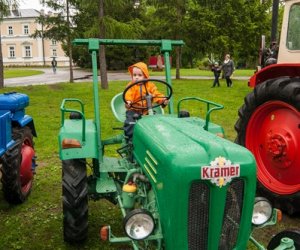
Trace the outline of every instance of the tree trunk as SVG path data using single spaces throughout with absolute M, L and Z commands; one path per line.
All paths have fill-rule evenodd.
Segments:
M 69 55 L 69 65 L 70 79 L 70 83 L 73 83 L 74 82 L 73 69 L 72 60 L 73 62 L 72 55 L 72 45 L 70 37 L 68 37 L 68 41 Z
M 2 48 L 1 33 L 0 31 L 0 88 L 3 88 L 4 86 L 4 76 L 3 63 L 3 59 Z
M 108 88 L 107 69 L 105 53 L 105 47 L 104 45 L 100 45 L 99 57 L 100 67 L 101 89 L 108 89 Z M 103 18 L 104 20 L 104 0 L 99 0 L 99 17 L 100 23 L 99 28 L 100 26 L 99 38 L 101 39 L 105 38 L 105 28 Z
M 70 78 L 70 82 L 72 83 L 74 82 L 73 71 L 72 60 L 73 62 L 72 55 L 72 45 L 71 41 L 70 26 L 70 22 L 69 18 L 70 20 L 69 13 L 69 2 L 68 0 L 66 1 L 67 15 L 68 30 L 67 45 L 68 43 L 69 55 L 69 64 Z

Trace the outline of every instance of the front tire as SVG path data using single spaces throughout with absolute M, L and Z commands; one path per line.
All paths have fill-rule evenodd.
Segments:
M 258 185 L 258 194 L 264 196 L 273 202 L 275 206 L 291 214 L 300 211 L 300 154 L 299 156 L 300 146 L 299 142 L 300 134 L 300 78 L 296 78 L 282 77 L 283 78 L 272 79 L 257 85 L 253 91 L 245 97 L 245 102 L 239 111 L 239 119 L 234 126 L 237 132 L 236 143 L 246 147 L 253 153 L 256 159 L 258 167 L 257 171 Z
M 88 189 L 86 169 L 86 159 L 73 159 L 71 160 L 64 160 L 62 163 L 62 191 L 63 195 L 62 199 L 63 211 L 63 222 L 64 240 L 71 243 L 76 243 L 84 241 L 87 237 L 88 229 Z
M 271 241 L 269 243 L 267 248 L 268 250 L 272 250 L 279 246 L 282 238 L 288 238 L 293 240 L 295 249 L 300 249 L 300 230 L 296 229 L 289 229 L 281 232 L 272 237 Z
M 29 127 L 22 128 L 13 128 L 13 139 L 15 140 L 15 144 L 7 151 L 3 157 L 2 166 L 2 179 L 3 193 L 5 198 L 9 203 L 14 204 L 20 204 L 24 202 L 29 195 L 32 188 L 33 179 L 35 163 L 35 156 L 33 138 L 32 132 Z

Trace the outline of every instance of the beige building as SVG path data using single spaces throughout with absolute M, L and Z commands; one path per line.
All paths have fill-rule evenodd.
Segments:
M 1 24 L 1 40 L 4 66 L 24 66 L 47 65 L 51 65 L 54 56 L 59 66 L 69 66 L 69 59 L 65 54 L 61 47 L 61 43 L 54 40 L 51 40 L 39 38 L 32 38 L 29 36 L 37 30 L 42 30 L 42 25 L 36 22 L 36 18 L 40 15 L 39 11 L 32 9 L 20 9 L 11 11 L 10 15 L 4 18 Z

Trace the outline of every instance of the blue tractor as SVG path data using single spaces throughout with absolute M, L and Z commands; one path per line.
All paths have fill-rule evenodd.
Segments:
M 35 160 L 36 159 L 34 147 L 33 136 L 36 136 L 36 132 L 33 120 L 30 116 L 25 114 L 25 109 L 29 104 L 29 97 L 24 94 L 13 92 L 8 93 L 0 94 L 0 171 L 1 169 L 0 176 L 2 184 L 2 188 L 4 197 L 10 204 L 19 204 L 24 202 L 30 193 L 32 186 L 36 165 Z

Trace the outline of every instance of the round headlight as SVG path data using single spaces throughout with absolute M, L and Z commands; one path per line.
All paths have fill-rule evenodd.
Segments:
M 132 239 L 137 240 L 141 240 L 146 238 L 153 232 L 155 225 L 154 220 L 151 214 L 147 210 L 141 209 L 135 209 L 128 213 L 124 219 L 124 228 L 127 235 Z
M 273 209 L 270 203 L 267 199 L 261 197 L 257 197 L 255 200 L 255 201 L 252 218 L 252 223 L 257 226 L 261 225 L 265 223 L 271 218 Z

